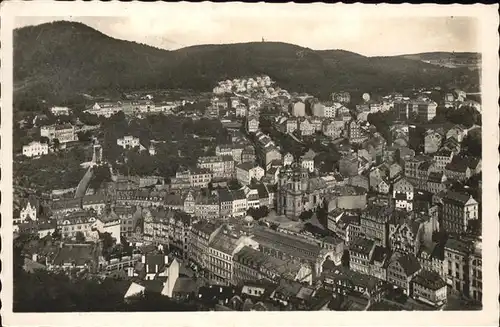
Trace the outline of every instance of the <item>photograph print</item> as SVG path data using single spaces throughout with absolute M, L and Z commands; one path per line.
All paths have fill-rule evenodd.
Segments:
M 348 11 L 350 4 L 338 7 L 286 4 L 246 4 L 248 11 L 226 10 L 230 4 L 182 4 L 171 7 L 169 18 L 130 13 L 126 16 L 18 16 L 13 19 L 12 150 L 12 222 L 4 220 L 12 237 L 12 265 L 13 269 L 13 313 L 189 311 L 471 311 L 483 310 L 483 159 L 483 103 L 480 19 L 476 16 L 412 16 L 409 9 L 397 16 L 381 17 Z M 189 11 L 197 6 L 208 10 Z

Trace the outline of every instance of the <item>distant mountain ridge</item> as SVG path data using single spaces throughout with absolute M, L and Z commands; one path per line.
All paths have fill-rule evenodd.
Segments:
M 21 28 L 14 31 L 14 79 L 15 97 L 35 97 L 61 100 L 82 92 L 122 91 L 147 88 L 168 88 L 191 89 L 197 91 L 210 91 L 218 80 L 258 74 L 267 74 L 289 91 L 307 92 L 326 99 L 333 90 L 362 91 L 390 91 L 420 86 L 475 83 L 479 84 L 479 76 L 466 69 L 449 69 L 402 57 L 367 57 L 344 50 L 324 50 L 318 51 L 291 44 L 276 42 L 257 42 L 215 45 L 196 45 L 173 51 L 164 50 L 138 43 L 114 39 L 82 23 L 60 21 Z

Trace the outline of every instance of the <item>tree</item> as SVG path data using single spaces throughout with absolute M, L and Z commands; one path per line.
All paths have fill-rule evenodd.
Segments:
M 313 211 L 309 210 L 307 211 L 305 211 L 300 214 L 299 219 L 303 220 L 301 221 L 306 221 L 310 219 L 313 215 Z
M 57 151 L 59 149 L 60 143 L 59 139 L 55 138 L 52 142 L 53 142 L 53 147 L 54 151 Z
M 269 213 L 269 208 L 266 206 L 262 206 L 258 208 L 249 208 L 246 213 L 256 220 L 258 220 L 262 218 L 267 216 Z
M 80 231 L 79 231 L 77 232 L 76 232 L 75 236 L 76 242 L 80 243 L 84 243 L 86 239 L 84 233 Z
M 77 136 L 80 142 L 88 142 L 90 141 L 92 137 L 92 133 L 89 131 L 82 132 L 82 131 L 77 133 Z
M 230 190 L 237 190 L 241 188 L 242 186 L 237 179 L 231 179 L 228 183 L 227 185 Z
M 468 133 L 465 137 L 462 142 L 463 149 L 462 152 L 464 154 L 469 155 L 480 158 L 482 155 L 482 146 L 481 133 Z
M 60 230 L 59 229 L 55 229 L 53 233 L 51 235 L 54 240 L 61 240 L 62 236 L 62 234 Z

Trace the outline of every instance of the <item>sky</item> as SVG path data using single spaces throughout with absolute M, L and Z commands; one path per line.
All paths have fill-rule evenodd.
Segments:
M 223 4 L 203 4 L 181 3 L 177 5 L 172 5 L 160 15 L 129 12 L 121 16 L 97 16 L 15 17 L 15 28 L 60 20 L 78 21 L 96 29 L 109 36 L 120 39 L 134 41 L 165 49 L 172 50 L 187 46 L 202 44 L 220 44 L 259 41 L 263 38 L 268 41 L 277 41 L 291 43 L 317 50 L 330 49 L 342 49 L 370 56 L 385 56 L 436 51 L 479 51 L 478 36 L 478 22 L 476 18 L 460 16 L 440 16 L 426 17 L 400 12 L 396 15 L 388 15 L 386 11 L 375 11 L 368 13 L 351 7 L 347 9 L 306 5 L 281 4 L 277 6 L 270 4 L 253 4 L 235 11 L 234 7 Z

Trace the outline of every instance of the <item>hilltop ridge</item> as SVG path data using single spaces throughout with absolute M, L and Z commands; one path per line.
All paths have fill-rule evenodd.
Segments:
M 118 91 L 146 88 L 176 88 L 200 91 L 210 91 L 218 80 L 246 75 L 266 74 L 285 88 L 299 92 L 307 91 L 321 98 L 327 98 L 333 90 L 349 90 L 389 91 L 426 85 L 469 84 L 480 83 L 478 74 L 467 69 L 450 69 L 402 57 L 367 57 L 344 50 L 314 50 L 296 45 L 280 42 L 255 42 L 213 45 L 197 45 L 170 51 L 134 42 L 114 39 L 82 23 L 60 21 L 34 26 L 23 27 L 14 31 L 14 76 L 15 98 L 26 96 L 44 98 L 65 99 L 76 93 Z

